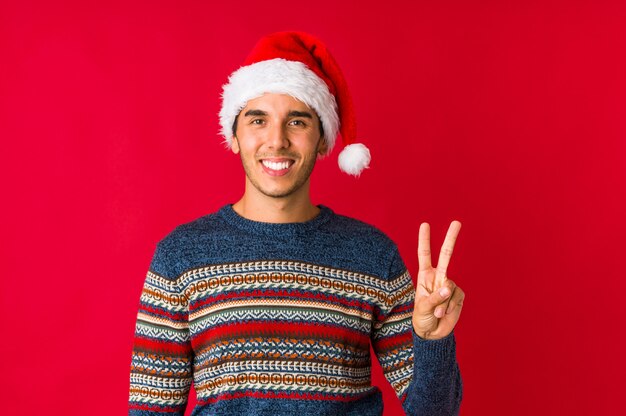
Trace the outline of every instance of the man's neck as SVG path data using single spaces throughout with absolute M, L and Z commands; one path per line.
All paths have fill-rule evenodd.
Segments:
M 319 214 L 320 210 L 318 207 L 312 204 L 308 192 L 300 197 L 293 197 L 277 198 L 259 194 L 246 192 L 240 200 L 232 205 L 235 212 L 241 216 L 250 220 L 271 223 L 282 223 L 303 222 L 311 220 Z

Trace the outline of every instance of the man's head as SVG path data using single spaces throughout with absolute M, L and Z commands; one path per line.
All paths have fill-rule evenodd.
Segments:
M 240 155 L 246 175 L 247 190 L 273 197 L 287 197 L 299 192 L 308 193 L 309 178 L 319 155 L 324 155 L 328 149 L 326 142 L 320 132 L 320 123 L 318 117 L 310 107 L 288 95 L 268 93 L 249 101 L 238 116 L 237 134 L 233 137 L 232 151 Z
M 288 95 L 304 104 L 314 111 L 319 120 L 328 154 L 331 152 L 340 131 L 345 146 L 339 157 L 339 165 L 344 172 L 357 176 L 368 166 L 370 159 L 369 150 L 361 144 L 354 143 L 356 135 L 356 125 L 352 103 L 345 80 L 336 62 L 322 42 L 310 35 L 299 32 L 280 32 L 262 38 L 257 44 L 242 66 L 230 76 L 228 82 L 223 89 L 223 102 L 220 114 L 220 122 L 225 143 L 230 149 L 240 126 L 240 114 L 249 101 L 262 96 L 267 93 Z

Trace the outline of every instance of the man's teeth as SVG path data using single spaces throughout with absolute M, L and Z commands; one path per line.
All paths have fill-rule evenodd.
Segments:
M 290 166 L 290 162 L 289 161 L 281 162 L 274 162 L 263 160 L 262 162 L 264 166 L 265 166 L 273 170 L 281 170 L 286 169 Z

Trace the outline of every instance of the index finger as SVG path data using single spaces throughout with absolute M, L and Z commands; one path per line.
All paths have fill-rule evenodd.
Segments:
M 439 257 L 437 265 L 437 277 L 438 283 L 442 284 L 446 277 L 447 270 L 457 237 L 459 233 L 461 227 L 461 223 L 455 220 L 451 223 L 442 246 Z

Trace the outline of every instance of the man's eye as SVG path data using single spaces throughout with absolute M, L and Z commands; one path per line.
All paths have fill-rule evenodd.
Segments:
M 261 119 L 253 119 L 251 122 L 251 124 L 262 124 L 263 122 L 263 120 Z
M 292 120 L 291 123 L 293 125 L 303 126 L 306 124 L 301 120 Z

